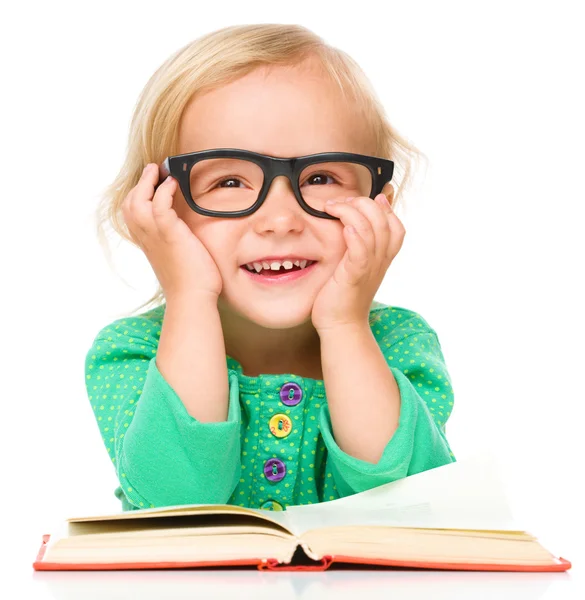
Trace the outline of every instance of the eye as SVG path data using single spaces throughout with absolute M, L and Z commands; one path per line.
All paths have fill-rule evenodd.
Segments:
M 238 187 L 237 185 L 223 185 L 224 183 L 229 182 L 242 182 L 236 177 L 229 177 L 222 179 L 215 187 L 225 187 L 229 188 Z
M 316 181 L 316 185 L 326 185 L 327 183 L 326 179 L 330 179 L 334 183 L 338 182 L 336 179 L 326 173 L 314 173 L 308 177 L 305 183 L 312 181 Z

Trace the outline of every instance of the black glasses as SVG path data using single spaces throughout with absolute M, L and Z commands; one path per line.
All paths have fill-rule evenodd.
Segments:
M 298 202 L 307 213 L 322 218 L 339 219 L 325 212 L 324 204 L 331 199 L 344 199 L 351 196 L 365 196 L 373 199 L 393 177 L 394 161 L 372 156 L 341 152 L 329 152 L 290 158 L 278 158 L 240 149 L 227 149 L 221 148 L 166 157 L 160 168 L 161 183 L 169 174 L 177 180 L 187 204 L 197 213 L 211 217 L 232 218 L 244 217 L 257 211 L 265 200 L 274 177 L 283 175 L 288 177 Z

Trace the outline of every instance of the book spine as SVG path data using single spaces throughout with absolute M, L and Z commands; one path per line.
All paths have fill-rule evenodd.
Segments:
M 323 571 L 329 568 L 332 562 L 332 556 L 323 556 L 319 561 L 311 561 L 313 564 L 296 564 L 292 562 L 288 564 L 280 563 L 275 559 L 267 559 L 258 565 L 258 570 L 265 571 Z

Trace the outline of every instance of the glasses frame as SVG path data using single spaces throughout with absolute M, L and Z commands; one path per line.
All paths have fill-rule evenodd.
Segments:
M 357 163 L 368 168 L 372 175 L 372 187 L 369 196 L 372 200 L 380 193 L 385 185 L 391 181 L 394 169 L 394 162 L 380 157 L 344 152 L 328 152 L 289 158 L 274 157 L 242 149 L 219 148 L 172 156 L 168 156 L 159 168 L 160 184 L 170 175 L 177 180 L 185 200 L 192 210 L 202 215 L 223 218 L 238 218 L 250 215 L 257 211 L 264 203 L 273 180 L 282 175 L 287 177 L 291 183 L 297 201 L 306 212 L 316 217 L 339 220 L 339 218 L 312 208 L 304 201 L 298 184 L 300 175 L 305 168 L 311 164 L 336 161 Z M 260 166 L 264 174 L 264 181 L 257 200 L 250 208 L 240 211 L 220 212 L 202 208 L 195 203 L 190 193 L 190 170 L 197 162 L 210 158 L 239 158 L 248 160 Z

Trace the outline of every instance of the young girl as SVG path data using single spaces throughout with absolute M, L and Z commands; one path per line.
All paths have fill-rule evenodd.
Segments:
M 416 312 L 375 302 L 374 296 L 402 244 L 405 231 L 393 209 L 408 178 L 410 158 L 417 153 L 390 125 L 365 76 L 352 59 L 300 25 L 232 26 L 204 36 L 178 51 L 161 66 L 146 85 L 133 117 L 125 165 L 105 198 L 101 221 L 110 220 L 119 234 L 142 249 L 161 284 L 149 311 L 115 321 L 99 331 L 86 358 L 86 387 L 99 429 L 121 485 L 114 491 L 125 510 L 195 503 L 224 503 L 273 510 L 336 499 L 454 461 L 444 430 L 454 402 L 451 383 L 435 330 Z M 396 198 L 391 181 L 394 165 L 403 178 Z

